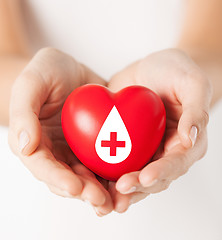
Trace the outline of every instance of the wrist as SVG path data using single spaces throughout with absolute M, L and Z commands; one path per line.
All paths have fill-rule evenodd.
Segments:
M 206 75 L 212 87 L 212 94 L 211 109 L 222 97 L 222 79 L 221 81 L 222 75 L 222 51 L 221 53 L 219 49 L 218 52 L 216 49 L 208 48 L 199 48 L 184 46 L 179 46 L 180 49 L 190 56 L 193 60 L 201 69 Z

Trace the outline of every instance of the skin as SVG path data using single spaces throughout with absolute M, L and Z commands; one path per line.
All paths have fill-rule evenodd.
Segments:
M 9 108 L 10 94 L 11 88 L 15 79 L 21 71 L 26 65 L 30 61 L 32 54 L 31 45 L 29 41 L 22 15 L 22 6 L 21 1 L 5 0 L 0 0 L 0 58 L 0 122 L 1 125 L 9 125 Z
M 111 197 L 107 190 L 91 171 L 86 168 L 74 155 L 68 146 L 63 135 L 61 124 L 61 113 L 62 107 L 66 99 L 72 90 L 83 84 L 91 82 L 101 84 L 105 84 L 104 80 L 95 74 L 89 69 L 83 65 L 75 61 L 72 57 L 52 48 L 46 48 L 40 50 L 29 63 L 16 80 L 12 88 L 12 92 L 10 108 L 9 137 L 9 143 L 14 153 L 21 159 L 24 164 L 38 180 L 45 182 L 51 191 L 56 194 L 65 197 L 75 197 L 89 202 L 94 206 L 100 206 L 103 212 L 107 214 L 113 209 L 113 205 Z M 27 136 L 28 142 L 22 146 L 19 142 L 24 134 Z
M 94 208 L 98 216 L 103 216 L 114 210 L 121 213 L 127 210 L 130 205 L 146 198 L 149 194 L 159 192 L 166 189 L 172 181 L 187 172 L 191 165 L 205 154 L 207 146 L 206 126 L 208 122 L 209 109 L 222 97 L 222 83 L 220 79 L 222 75 L 221 41 L 222 31 L 222 14 L 220 6 L 220 0 L 207 1 L 195 0 L 187 2 L 187 10 L 185 21 L 177 48 L 154 53 L 132 64 L 113 76 L 109 83 L 110 90 L 117 91 L 126 86 L 136 84 L 147 86 L 160 95 L 166 107 L 167 113 L 167 125 L 165 137 L 151 163 L 139 171 L 123 175 L 116 183 L 107 181 L 96 176 L 83 165 L 74 155 L 66 144 L 61 128 L 60 119 L 62 105 L 69 93 L 77 87 L 86 83 L 97 83 L 107 85 L 104 80 L 85 66 L 74 59 L 70 56 L 52 48 L 44 48 L 33 55 L 23 20 L 20 1 L 8 0 L 0 0 L 0 104 L 0 124 L 9 125 L 9 143 L 13 151 L 36 178 L 46 183 L 51 191 L 59 196 L 77 198 L 89 202 Z M 197 136 L 191 131 L 193 125 L 197 130 Z M 26 141 L 24 146 L 24 135 Z
M 207 148 L 207 141 L 206 126 L 208 122 L 208 114 L 211 97 L 211 86 L 209 81 L 194 62 L 186 55 L 182 51 L 175 49 L 170 49 L 151 54 L 151 55 L 131 65 L 114 76 L 109 83 L 109 87 L 114 91 L 119 91 L 120 89 L 133 84 L 146 86 L 155 92 L 161 97 L 166 109 L 166 127 L 165 136 L 157 152 L 153 158 L 151 163 L 146 166 L 140 171 L 129 173 L 120 177 L 116 184 L 116 190 L 125 196 L 116 194 L 115 200 L 125 211 L 131 203 L 142 199 L 152 193 L 156 193 L 167 189 L 171 182 L 187 172 L 193 163 L 203 157 Z M 192 126 L 197 126 L 197 139 L 192 139 L 190 133 Z

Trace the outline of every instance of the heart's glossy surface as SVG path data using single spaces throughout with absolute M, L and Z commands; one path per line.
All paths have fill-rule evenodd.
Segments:
M 114 181 L 124 174 L 130 172 L 139 170 L 148 163 L 156 151 L 164 134 L 166 122 L 166 115 L 164 106 L 159 96 L 147 88 L 140 86 L 130 86 L 116 93 L 113 93 L 103 86 L 90 84 L 75 89 L 68 97 L 63 107 L 62 114 L 62 126 L 65 137 L 71 149 L 81 162 L 96 174 L 106 179 Z

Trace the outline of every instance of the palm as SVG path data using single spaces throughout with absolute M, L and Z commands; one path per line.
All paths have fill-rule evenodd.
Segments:
M 90 70 L 90 69 L 76 61 L 70 56 L 52 48 L 46 48 L 40 50 L 33 58 L 15 82 L 12 97 L 12 113 L 10 117 L 14 122 L 22 123 L 23 126 L 16 128 L 17 133 L 20 137 L 22 131 L 26 137 L 22 144 L 22 148 L 18 153 L 17 145 L 13 144 L 16 135 L 13 130 L 14 124 L 11 125 L 9 136 L 12 147 L 26 166 L 36 178 L 46 183 L 50 190 L 56 194 L 66 197 L 78 198 L 89 201 L 93 206 L 99 206 L 100 210 L 105 214 L 112 210 L 112 201 L 110 195 L 106 189 L 107 183 L 98 181 L 97 177 L 78 160 L 72 152 L 66 142 L 63 133 L 61 125 L 61 113 L 63 104 L 70 93 L 81 84 L 93 82 L 104 84 L 104 80 Z M 22 118 L 18 122 L 17 112 L 21 113 Z M 24 93 L 21 97 L 20 93 Z
M 178 129 L 178 125 L 179 119 L 182 113 L 182 108 L 181 104 L 176 101 L 174 100 L 176 99 L 169 99 L 165 98 L 161 100 L 163 100 L 166 111 L 166 126 L 165 133 L 159 148 L 157 152 L 154 156 L 153 159 L 155 160 L 159 158 L 163 157 L 169 153 L 172 148 L 176 145 L 181 143 L 180 142 L 179 135 L 177 129 Z
M 58 166 L 63 166 L 69 173 L 71 172 L 77 176 L 83 182 L 87 182 L 94 185 L 93 189 L 96 190 L 95 188 L 97 187 L 97 194 L 99 190 L 108 192 L 103 188 L 107 186 L 107 181 L 102 180 L 81 163 L 73 153 L 69 147 L 64 137 L 63 131 L 61 125 L 61 115 L 62 107 L 64 100 L 60 103 L 55 103 L 56 108 L 49 102 L 44 105 L 44 110 L 45 114 L 41 115 L 40 122 L 42 128 L 41 149 L 42 154 L 47 155 L 45 156 L 50 156 L 57 162 Z M 62 98 L 62 96 L 58 96 L 58 100 Z M 59 178 L 59 175 L 55 177 Z M 77 198 L 81 198 L 78 195 Z M 69 93 L 70 89 L 67 92 Z
M 114 76 L 110 81 L 109 86 L 113 91 L 117 91 L 127 86 L 135 84 L 145 86 L 152 90 L 160 96 L 164 104 L 166 111 L 166 128 L 164 136 L 158 149 L 150 163 L 141 170 L 123 175 L 117 182 L 115 188 L 119 191 L 116 192 L 115 201 L 122 204 L 122 209 L 128 209 L 130 198 L 132 203 L 136 202 L 144 198 L 149 194 L 159 192 L 167 188 L 171 181 L 184 174 L 195 161 L 203 156 L 206 150 L 206 146 L 207 138 L 205 129 L 200 132 L 196 140 L 195 146 L 191 147 L 193 143 L 190 138 L 189 132 L 192 126 L 192 121 L 207 120 L 206 116 L 199 120 L 197 116 L 201 116 L 203 112 L 199 111 L 199 106 L 209 106 L 210 92 L 206 86 L 209 86 L 199 69 L 190 58 L 180 51 L 176 50 L 165 50 L 150 55 L 144 59 L 129 66 Z M 206 121 L 203 126 L 208 122 Z

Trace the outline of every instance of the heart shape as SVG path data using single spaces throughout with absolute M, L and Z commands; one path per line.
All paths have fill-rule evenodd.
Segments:
M 88 84 L 75 89 L 68 97 L 62 109 L 62 128 L 67 142 L 74 153 L 83 164 L 96 174 L 108 180 L 115 181 L 123 174 L 139 170 L 148 163 L 156 151 L 164 134 L 166 122 L 166 115 L 164 106 L 159 96 L 149 89 L 145 87 L 135 85 L 127 87 L 116 93 L 112 92 L 106 88 L 100 85 Z

